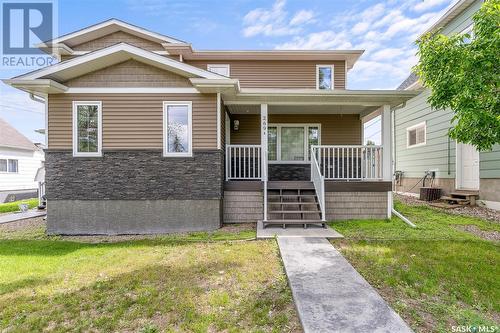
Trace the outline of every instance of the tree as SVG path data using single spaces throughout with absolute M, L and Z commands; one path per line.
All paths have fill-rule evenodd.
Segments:
M 419 49 L 418 54 L 420 59 L 414 70 L 419 77 L 424 86 L 432 90 L 428 101 L 433 108 L 438 109 L 450 108 L 454 112 L 453 125 L 449 132 L 450 137 L 460 142 L 471 144 L 479 150 L 490 150 L 494 144 L 500 143 L 500 100 L 499 96 L 500 86 L 500 0 L 486 0 L 480 9 L 474 14 L 472 34 L 459 34 L 448 36 L 438 33 L 429 33 L 421 37 L 417 42 Z

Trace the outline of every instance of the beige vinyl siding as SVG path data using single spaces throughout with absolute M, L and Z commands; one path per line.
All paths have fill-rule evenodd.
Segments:
M 48 139 L 48 149 L 72 149 L 72 101 L 102 101 L 103 133 L 103 150 L 118 149 L 163 149 L 163 101 L 192 101 L 193 133 L 193 149 L 217 149 L 216 102 L 216 94 L 210 94 L 91 94 L 54 94 L 49 96 Z
M 358 115 L 341 115 L 337 114 L 325 115 L 312 115 L 269 114 L 269 124 L 284 123 L 298 123 L 305 124 L 310 123 L 314 124 L 318 123 L 321 124 L 321 144 L 326 145 L 334 145 L 361 144 L 361 121 Z M 260 144 L 260 115 L 231 115 L 231 121 L 239 119 L 239 130 L 235 132 L 231 123 L 231 136 L 230 140 L 231 144 Z
M 72 49 L 76 51 L 92 51 L 107 47 L 119 43 L 127 43 L 147 50 L 154 51 L 158 51 L 165 50 L 161 44 L 141 38 L 125 32 L 118 31 L 90 41 L 77 45 L 73 46 Z
M 316 89 L 316 64 L 329 65 L 334 65 L 334 85 L 335 89 L 345 89 L 346 83 L 345 61 L 320 62 L 316 61 L 292 61 L 283 59 L 283 61 L 233 61 L 229 60 L 211 61 L 186 61 L 186 63 L 207 70 L 207 64 L 230 64 L 230 77 L 239 79 L 241 87 L 246 88 L 307 88 Z
M 145 64 L 135 60 L 129 60 L 124 62 L 101 69 L 64 82 L 64 85 L 71 87 L 193 87 L 188 79 L 180 75 Z

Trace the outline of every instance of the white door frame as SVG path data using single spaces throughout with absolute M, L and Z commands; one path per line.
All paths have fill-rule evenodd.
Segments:
M 455 188 L 458 189 L 463 189 L 462 182 L 463 184 L 463 166 L 462 149 L 464 145 L 464 144 L 455 141 L 456 147 L 456 155 L 455 168 L 456 166 L 455 175 L 456 173 L 455 182 Z M 465 189 L 475 190 L 479 190 L 480 184 L 480 178 L 479 171 L 480 173 L 480 169 L 478 166 L 477 183 L 477 188 L 467 188 Z M 480 159 L 479 152 L 477 152 L 478 156 L 478 160 L 480 164 Z

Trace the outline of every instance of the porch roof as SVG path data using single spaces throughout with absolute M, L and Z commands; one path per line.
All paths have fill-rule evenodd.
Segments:
M 312 89 L 264 89 L 242 88 L 237 94 L 223 94 L 224 103 L 229 109 L 230 113 L 260 113 L 260 104 L 268 104 L 270 113 L 311 113 L 320 114 L 324 113 L 357 114 L 365 115 L 375 110 L 384 105 L 388 105 L 394 107 L 404 103 L 418 94 L 418 91 L 394 90 L 333 90 L 329 91 Z

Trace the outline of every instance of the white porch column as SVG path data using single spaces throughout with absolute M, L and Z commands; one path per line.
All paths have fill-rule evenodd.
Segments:
M 261 176 L 263 183 L 264 187 L 263 196 L 264 203 L 263 212 L 263 220 L 267 222 L 267 194 L 268 164 L 268 104 L 261 104 Z
M 382 132 L 382 141 L 383 151 L 382 155 L 383 179 L 385 181 L 392 181 L 393 170 L 392 151 L 392 135 L 391 116 L 391 112 L 390 105 L 384 105 L 381 116 Z M 388 191 L 387 195 L 388 199 L 387 218 L 391 218 L 392 214 L 393 200 L 392 191 Z

